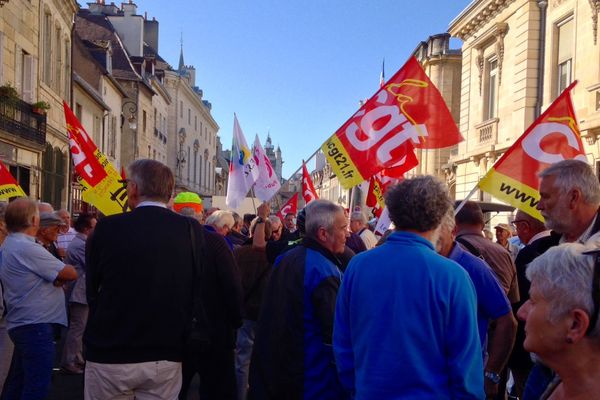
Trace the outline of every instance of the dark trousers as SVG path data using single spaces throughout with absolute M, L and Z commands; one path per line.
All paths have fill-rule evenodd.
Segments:
M 51 382 L 53 362 L 55 355 L 54 332 L 53 324 L 32 324 L 12 328 L 8 333 L 14 344 L 14 353 L 10 371 L 5 384 L 3 393 L 2 400 L 38 400 L 45 399 L 49 393 Z
M 236 381 L 234 358 L 234 350 L 230 348 L 216 348 L 214 346 L 209 349 L 199 352 L 189 352 L 184 358 L 182 365 L 182 387 L 178 399 L 183 400 L 187 398 L 187 393 L 191 382 L 195 374 L 198 373 L 200 378 L 200 385 L 199 389 L 200 399 L 205 400 L 236 400 L 237 396 Z

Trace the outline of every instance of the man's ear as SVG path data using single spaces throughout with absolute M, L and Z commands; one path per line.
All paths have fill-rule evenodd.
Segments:
M 578 203 L 580 203 L 583 197 L 581 190 L 579 188 L 575 188 L 568 192 L 568 199 L 570 208 L 574 208 Z
M 328 234 L 326 229 L 322 227 L 320 227 L 317 232 L 317 239 L 321 242 L 326 242 L 327 240 L 327 236 Z

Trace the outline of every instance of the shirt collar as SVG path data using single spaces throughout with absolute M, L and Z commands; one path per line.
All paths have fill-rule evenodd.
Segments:
M 544 237 L 550 236 L 551 232 L 551 230 L 547 230 L 540 232 L 535 235 L 532 237 L 530 239 L 527 244 L 531 244 L 532 243 L 536 240 L 540 239 Z
M 13 233 L 9 233 L 9 236 L 7 237 L 13 237 L 19 239 L 25 239 L 30 241 L 36 243 L 36 238 L 33 236 L 31 236 L 22 232 L 15 232 Z
M 589 225 L 586 229 L 575 242 L 577 243 L 584 244 L 591 236 L 593 227 L 594 227 L 597 217 L 598 219 L 598 214 L 596 214 L 596 215 Z M 560 239 L 559 244 L 567 243 L 566 242 L 565 235 L 563 234 Z
M 165 203 L 161 202 L 153 201 L 142 201 L 135 207 L 137 208 L 150 206 L 154 206 L 163 208 L 167 208 Z

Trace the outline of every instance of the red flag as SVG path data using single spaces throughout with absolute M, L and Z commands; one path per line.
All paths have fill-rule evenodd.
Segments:
M 441 148 L 455 145 L 463 139 L 440 93 L 431 82 L 416 59 L 412 56 L 406 64 L 333 135 L 323 144 L 322 149 L 342 185 L 347 188 L 357 185 L 383 168 L 398 167 L 400 162 L 412 152 L 412 145 L 419 148 Z
M 19 185 L 6 166 L 0 160 L 0 199 L 5 200 L 9 199 L 13 197 L 26 197 L 27 195 Z
M 311 201 L 319 198 L 315 190 L 311 179 L 305 164 L 303 162 L 303 172 L 302 187 L 302 191 L 303 197 L 307 205 Z
M 66 123 L 69 136 L 69 144 L 75 169 L 78 175 L 92 187 L 97 185 L 107 176 L 107 172 L 95 155 L 97 148 L 93 141 L 89 136 L 66 102 L 63 102 Z
M 369 187 L 367 196 L 366 201 L 366 205 L 369 207 L 383 207 L 384 205 L 383 191 L 382 184 L 377 175 L 375 175 L 370 178 L 369 183 Z
M 124 167 L 122 165 L 121 168 L 120 175 L 123 181 L 126 181 L 126 172 Z
M 540 197 L 538 190 L 539 186 L 538 174 L 552 164 L 567 159 L 576 159 L 586 162 L 587 161 L 571 99 L 570 91 L 578 81 L 570 85 L 503 155 L 488 172 L 478 185 L 481 189 L 525 212 L 530 215 L 543 221 L 543 217 L 536 208 Z
M 296 214 L 297 212 L 298 193 L 295 193 L 286 203 L 280 210 L 277 214 L 277 215 L 283 223 L 286 214 Z

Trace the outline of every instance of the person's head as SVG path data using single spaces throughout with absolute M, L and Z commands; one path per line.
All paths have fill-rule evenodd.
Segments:
M 302 208 L 298 213 L 296 223 L 297 227 L 300 237 L 304 237 L 306 233 L 306 208 Z M 347 221 L 346 217 L 345 218 Z
M 6 207 L 4 218 L 5 219 L 6 227 L 9 233 L 26 233 L 31 236 L 35 236 L 39 228 L 40 216 L 39 218 L 38 204 L 34 201 L 23 197 L 10 202 Z
M 265 241 L 267 241 L 270 239 L 273 232 L 272 230 L 271 219 L 269 218 L 262 223 L 264 223 Z M 258 223 L 258 217 L 255 217 L 255 218 L 251 223 L 249 228 L 250 236 L 253 237 L 254 235 L 255 230 Z
M 272 230 L 272 234 L 270 238 L 271 240 L 276 241 L 280 239 L 282 235 L 283 229 L 283 225 L 279 217 L 275 215 L 270 215 L 269 218 L 270 223 Z
M 595 305 L 592 291 L 594 279 L 598 279 L 594 272 L 595 264 L 595 255 L 587 255 L 583 253 L 592 248 L 598 249 L 600 242 L 587 247 L 578 243 L 569 243 L 551 248 L 528 265 L 525 276 L 531 281 L 530 298 L 518 311 L 517 316 L 525 322 L 526 337 L 523 345 L 527 351 L 536 353 L 546 365 L 554 369 L 560 362 L 565 353 L 582 347 L 591 342 L 595 344 L 595 349 L 600 349 L 599 342 L 600 331 L 597 319 L 593 327 L 591 321 L 598 312 L 599 305 Z
M 203 215 L 203 207 L 202 200 L 199 195 L 193 192 L 179 192 L 173 201 L 173 210 L 179 214 L 197 219 L 198 221 L 202 221 Z
M 291 231 L 295 230 L 296 228 L 296 218 L 295 214 L 291 213 L 287 213 L 284 218 L 284 222 L 285 228 Z
M 512 223 L 516 230 L 518 236 L 522 243 L 528 244 L 532 237 L 541 232 L 545 231 L 546 228 L 543 222 L 539 220 L 520 210 L 518 210 Z
M 215 212 L 220 210 L 220 208 L 216 207 L 211 207 L 207 209 L 205 215 L 205 219 L 207 219 Z
M 256 215 L 254 214 L 245 213 L 243 217 L 243 225 L 247 228 L 249 228 L 251 223 L 256 217 Z
M 56 241 L 61 230 L 66 226 L 62 219 L 58 216 L 56 212 L 51 213 L 41 213 L 40 218 L 39 229 L 37 233 L 37 237 L 39 241 L 46 245 Z
M 305 207 L 306 219 L 305 223 L 306 237 L 315 240 L 328 250 L 335 254 L 340 254 L 344 252 L 346 239 L 349 234 L 347 230 L 347 222 L 341 207 L 327 200 L 313 200 Z
M 72 224 L 71 218 L 71 214 L 66 210 L 65 209 L 61 209 L 57 211 L 56 210 L 56 215 L 58 215 L 63 221 L 65 225 L 62 228 L 60 233 L 65 233 L 68 231 Z
M 235 232 L 240 233 L 241 230 L 243 226 L 243 220 L 241 216 L 237 213 L 236 212 L 232 212 L 232 215 L 234 219 L 234 223 L 232 227 L 231 226 L 231 230 Z
M 435 231 L 452 205 L 448 192 L 447 186 L 437 178 L 427 175 L 404 180 L 398 184 L 389 188 L 385 196 L 385 203 L 388 208 L 390 219 L 394 223 L 396 231 L 410 231 L 427 236 L 432 235 L 430 239 L 435 239 Z M 431 240 L 434 244 L 437 240 Z
M 91 214 L 87 213 L 80 213 L 76 220 L 75 219 L 74 228 L 77 232 L 85 235 L 89 235 L 94 229 L 96 225 L 97 221 L 95 217 Z
M 225 237 L 229 232 L 234 224 L 234 220 L 232 212 L 223 210 L 217 210 L 210 215 L 206 220 L 206 224 L 212 226 L 216 232 Z
M 468 228 L 481 231 L 484 228 L 485 222 L 484 216 L 482 210 L 478 204 L 471 201 L 467 201 L 455 216 L 455 220 L 458 231 L 465 228 Z
M 501 244 L 505 246 L 508 241 L 508 239 L 512 236 L 512 232 L 508 224 L 502 223 L 500 223 L 494 227 L 497 241 Z
M 353 212 L 350 217 L 350 228 L 351 232 L 356 233 L 367 227 L 367 220 L 366 216 L 361 212 L 360 211 L 356 212 Z
M 129 177 L 127 180 L 127 190 L 129 207 L 133 209 L 140 203 L 144 201 L 154 201 L 164 203 L 168 203 L 174 188 L 175 183 L 172 171 L 165 165 L 156 160 L 146 159 L 141 159 L 133 162 L 129 167 Z
M 54 208 L 53 207 L 50 203 L 44 202 L 38 202 L 37 205 L 39 214 L 40 213 L 50 213 L 54 212 Z
M 454 243 L 454 234 L 455 222 L 454 213 L 451 208 L 444 216 L 440 224 L 439 234 L 436 245 L 436 251 L 443 256 L 448 257 L 453 247 Z
M 588 225 L 600 206 L 600 184 L 590 165 L 582 161 L 576 160 L 564 160 L 550 166 L 538 175 L 541 179 L 539 188 L 540 200 L 536 207 L 541 213 L 545 220 L 546 227 L 567 235 L 582 230 L 582 221 Z

